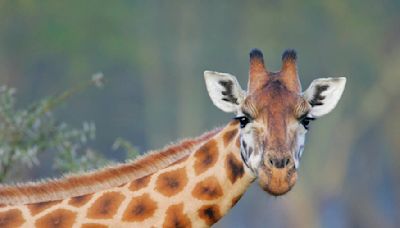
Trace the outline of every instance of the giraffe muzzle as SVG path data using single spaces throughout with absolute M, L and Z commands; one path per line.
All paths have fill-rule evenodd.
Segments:
M 297 178 L 297 173 L 295 168 L 293 164 L 290 160 L 285 159 L 281 159 L 275 160 L 272 159 L 267 161 L 260 167 L 258 172 L 259 184 L 263 190 L 267 192 L 272 195 L 277 196 L 282 195 L 290 191 L 296 182 Z

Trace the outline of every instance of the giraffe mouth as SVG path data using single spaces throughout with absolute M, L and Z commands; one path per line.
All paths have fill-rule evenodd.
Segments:
M 290 191 L 295 184 L 297 180 L 297 173 L 294 167 L 282 169 L 272 168 L 263 168 L 259 170 L 259 184 L 262 189 L 270 194 L 274 196 L 278 196 L 283 195 Z

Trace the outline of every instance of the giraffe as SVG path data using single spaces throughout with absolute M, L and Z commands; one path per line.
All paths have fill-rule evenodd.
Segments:
M 193 139 L 187 139 L 158 151 L 154 151 L 132 161 L 91 172 L 66 176 L 60 179 L 21 184 L 0 186 L 0 227 L 80 227 L 84 228 L 127 227 L 208 227 L 214 224 L 235 205 L 250 185 L 257 179 L 261 188 L 271 195 L 278 196 L 287 193 L 295 184 L 301 156 L 303 152 L 305 136 L 312 121 L 330 112 L 337 104 L 344 90 L 346 78 L 322 78 L 314 80 L 306 90 L 302 92 L 296 65 L 297 58 L 295 50 L 286 50 L 282 56 L 282 69 L 277 72 L 270 72 L 265 68 L 262 51 L 255 49 L 250 52 L 249 81 L 247 91 L 242 90 L 235 76 L 225 73 L 205 71 L 204 76 L 207 90 L 212 101 L 222 111 L 234 113 L 236 117 L 224 127 L 215 129 Z

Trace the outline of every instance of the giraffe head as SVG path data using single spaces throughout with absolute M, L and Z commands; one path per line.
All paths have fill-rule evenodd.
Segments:
M 285 51 L 282 56 L 282 69 L 278 72 L 270 72 L 265 68 L 262 51 L 255 49 L 250 52 L 250 65 L 248 87 L 247 91 L 242 90 L 235 76 L 225 73 L 205 71 L 204 75 L 208 92 L 214 104 L 223 111 L 234 113 L 240 124 L 240 149 L 243 161 L 259 179 L 259 184 L 264 190 L 273 195 L 282 195 L 289 191 L 294 185 L 297 179 L 297 173 L 304 146 L 305 136 L 311 122 L 328 113 L 335 107 L 341 96 L 346 82 L 346 78 L 322 78 L 314 80 L 306 90 L 302 92 L 297 72 L 296 59 L 296 53 L 293 49 Z

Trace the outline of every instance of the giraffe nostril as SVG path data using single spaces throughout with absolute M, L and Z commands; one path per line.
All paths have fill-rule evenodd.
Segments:
M 274 161 L 271 159 L 269 159 L 269 161 L 270 165 L 274 166 Z
M 284 158 L 280 159 L 274 158 L 270 158 L 269 161 L 269 163 L 271 166 L 279 169 L 284 168 L 290 164 L 290 158 Z

